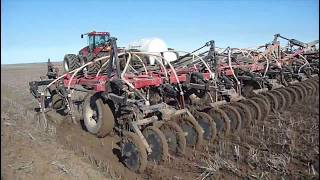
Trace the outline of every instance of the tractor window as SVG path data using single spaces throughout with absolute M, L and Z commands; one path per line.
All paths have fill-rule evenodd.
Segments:
M 95 38 L 95 43 L 96 47 L 103 46 L 104 46 L 107 41 L 107 40 L 106 36 L 102 35 L 96 35 Z
M 92 52 L 94 48 L 94 42 L 95 44 L 94 40 L 94 36 L 88 36 L 88 37 L 89 51 Z

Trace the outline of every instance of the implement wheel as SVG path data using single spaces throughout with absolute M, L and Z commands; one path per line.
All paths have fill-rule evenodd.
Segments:
M 122 162 L 126 165 L 127 168 L 133 171 L 138 173 L 142 173 L 145 169 L 147 164 L 147 153 L 145 147 L 142 142 L 142 141 L 137 134 L 130 132 L 124 132 L 124 136 L 123 141 L 121 147 L 121 151 L 122 159 L 121 157 Z
M 77 55 L 73 54 L 67 54 L 64 56 L 63 65 L 63 69 L 65 73 L 72 71 L 80 67 L 81 67 L 81 63 L 80 60 Z
M 59 109 L 63 107 L 64 103 L 63 99 L 59 94 L 55 93 L 53 93 L 51 97 L 52 103 L 52 107 L 55 109 Z
M 102 100 L 97 94 L 95 95 L 91 95 L 89 94 L 85 99 L 84 103 L 83 112 L 83 116 L 84 124 L 86 128 L 89 132 L 98 136 L 99 137 L 104 137 L 110 133 L 113 129 L 114 128 L 115 120 L 112 112 L 108 105 L 109 104 L 104 104 Z
M 154 126 L 149 126 L 143 130 L 143 134 L 150 147 L 152 151 L 149 155 L 148 153 L 148 160 L 153 161 L 158 163 L 162 160 L 166 160 L 168 156 L 168 146 L 165 135 L 156 127 Z
M 185 153 L 186 145 L 186 138 L 184 135 L 184 133 L 180 126 L 175 122 L 173 121 L 167 121 L 161 125 L 160 129 L 165 136 L 168 146 L 169 153 L 178 155 L 182 155 Z

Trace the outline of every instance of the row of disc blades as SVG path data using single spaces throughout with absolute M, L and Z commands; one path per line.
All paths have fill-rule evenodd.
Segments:
M 276 111 L 281 112 L 293 105 L 298 103 L 302 103 L 306 97 L 318 94 L 319 90 L 319 80 L 317 76 L 298 83 L 289 85 L 285 87 L 275 89 L 258 94 L 246 99 L 222 105 L 218 107 L 211 108 L 204 111 L 192 111 L 193 117 L 186 115 L 175 116 L 161 124 L 150 126 L 144 129 L 142 133 L 153 152 L 148 154 L 145 147 L 142 142 L 141 138 L 137 134 L 130 132 L 125 132 L 124 140 L 121 149 L 122 160 L 128 168 L 136 172 L 143 172 L 147 165 L 148 160 L 158 163 L 168 158 L 168 156 L 179 156 L 185 153 L 186 147 L 190 147 L 198 149 L 203 145 L 208 143 L 213 144 L 221 138 L 227 137 L 231 134 L 236 134 L 243 130 L 251 127 L 261 121 L 267 120 L 269 114 Z

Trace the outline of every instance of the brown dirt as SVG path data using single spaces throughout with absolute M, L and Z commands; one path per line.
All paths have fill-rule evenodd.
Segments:
M 318 178 L 319 174 L 315 171 L 319 166 L 319 97 L 310 97 L 300 104 L 293 106 L 284 112 L 272 114 L 263 122 L 258 122 L 254 128 L 240 131 L 240 134 L 221 139 L 213 144 L 205 146 L 199 150 L 187 149 L 187 154 L 182 157 L 170 157 L 169 160 L 159 165 L 155 165 L 150 162 L 144 174 L 136 174 L 128 170 L 119 160 L 118 156 L 119 150 L 118 143 L 120 138 L 114 135 L 103 138 L 97 138 L 83 130 L 80 123 L 74 124 L 67 118 L 61 123 L 52 123 L 51 129 L 48 133 L 37 127 L 37 122 L 34 117 L 34 109 L 38 105 L 30 94 L 28 88 L 28 81 L 37 80 L 46 73 L 46 64 L 31 64 L 26 65 L 10 65 L 1 67 L 1 176 L 5 179 L 191 179 L 202 178 L 208 175 L 208 179 L 268 179 L 305 179 Z M 58 116 L 51 117 L 54 121 Z

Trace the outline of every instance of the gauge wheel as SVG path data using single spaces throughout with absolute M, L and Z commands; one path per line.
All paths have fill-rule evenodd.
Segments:
M 97 94 L 93 95 L 88 94 L 84 101 L 83 114 L 84 125 L 89 132 L 98 136 L 99 137 L 104 137 L 109 134 L 113 130 L 115 122 L 115 120 L 112 112 L 108 104 L 104 104 L 102 100 Z

